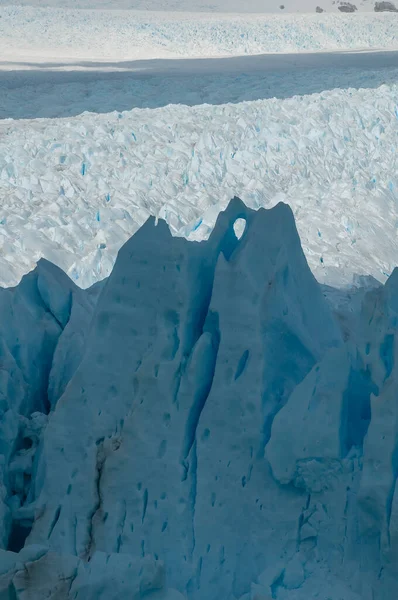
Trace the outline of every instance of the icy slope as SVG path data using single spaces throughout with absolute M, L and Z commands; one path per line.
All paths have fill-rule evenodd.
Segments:
M 397 253 L 397 140 L 398 130 L 397 85 L 392 82 L 376 89 L 334 90 L 308 96 L 240 103 L 236 105 L 191 107 L 177 106 L 102 115 L 86 114 L 70 120 L 4 121 L 0 123 L 0 284 L 14 286 L 42 255 L 60 266 L 83 288 L 109 274 L 119 247 L 151 214 L 165 218 L 174 234 L 200 239 L 208 237 L 217 215 L 236 191 L 251 208 L 272 206 L 282 199 L 292 207 L 307 259 L 316 278 L 332 284 L 350 282 L 354 273 L 370 274 L 383 282 L 395 266 Z M 237 84 L 241 90 L 245 87 L 245 76 L 240 76 Z
M 396 465 L 397 425 L 395 345 L 398 316 L 398 274 L 395 270 L 385 285 L 356 291 L 350 304 L 333 313 L 307 265 L 289 206 L 280 204 L 269 211 L 251 211 L 235 198 L 220 216 L 208 241 L 199 243 L 172 237 L 164 221 L 151 218 L 121 250 L 106 284 L 86 292 L 77 289 L 55 268 L 43 262 L 13 293 L 35 283 L 41 294 L 26 296 L 26 308 L 33 312 L 46 303 L 49 321 L 59 321 L 59 345 L 73 353 L 75 342 L 67 327 L 79 331 L 74 311 L 85 305 L 85 336 L 72 369 L 64 371 L 62 392 L 38 412 L 33 400 L 28 401 L 22 414 L 18 405 L 7 408 L 18 426 L 0 434 L 10 450 L 3 463 L 3 547 L 20 553 L 0 551 L 0 592 L 5 600 L 38 600 L 57 589 L 57 599 L 135 598 L 207 600 L 309 600 L 394 600 L 398 594 Z M 5 339 L 5 348 L 18 360 L 18 345 Z M 50 383 L 59 376 L 55 360 L 46 381 Z M 9 392 L 20 388 L 17 380 L 7 384 Z M 35 388 L 35 380 L 29 372 L 24 379 Z M 72 310 L 66 308 L 66 297 L 72 298 Z

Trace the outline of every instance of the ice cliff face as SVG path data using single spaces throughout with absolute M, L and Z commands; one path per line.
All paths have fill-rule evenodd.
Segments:
M 281 204 L 270 210 L 251 211 L 235 198 L 220 216 L 208 241 L 198 243 L 172 237 L 165 222 L 151 219 L 123 246 L 109 280 L 85 292 L 77 288 L 59 269 L 44 261 L 14 289 L 1 290 L 0 437 L 0 542 L 0 596 L 1 600 L 131 598 L 214 600 L 327 599 L 334 600 L 393 600 L 398 595 L 398 579 L 394 568 L 398 555 L 398 495 L 395 490 L 398 468 L 398 413 L 395 354 L 398 307 L 398 274 L 395 270 L 385 285 L 357 293 L 357 300 L 334 312 L 307 266 L 290 208 Z M 233 229 L 238 218 L 246 221 L 240 240 Z

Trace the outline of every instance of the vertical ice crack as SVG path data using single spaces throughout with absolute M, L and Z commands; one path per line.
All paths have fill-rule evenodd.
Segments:
M 120 526 L 120 530 L 119 534 L 117 538 L 117 553 L 119 553 L 121 549 L 125 523 L 126 519 L 127 510 L 126 509 L 126 502 L 127 501 L 123 500 L 123 509 L 122 514 L 119 525 Z
M 392 464 L 393 477 L 391 487 L 387 497 L 386 515 L 387 525 L 387 529 L 388 541 L 390 545 L 390 526 L 392 510 L 393 503 L 397 480 L 398 476 L 398 440 L 396 440 L 391 462 Z
M 148 503 L 148 490 L 147 487 L 144 491 L 143 498 L 143 506 L 142 517 L 141 521 L 143 525 L 145 519 Z
M 85 553 L 89 560 L 91 557 L 92 551 L 94 544 L 94 518 L 98 510 L 100 510 L 102 502 L 101 483 L 105 461 L 106 459 L 104 447 L 104 438 L 101 438 L 96 442 L 97 446 L 96 457 L 94 489 L 95 489 L 96 500 L 92 511 L 89 518 L 88 531 L 88 540 Z
M 61 511 L 62 506 L 58 506 L 58 507 L 55 512 L 54 517 L 50 526 L 49 535 L 48 533 L 48 538 L 49 540 L 51 536 L 57 523 L 58 523 Z
M 190 500 L 191 508 L 192 530 L 192 542 L 191 557 L 192 557 L 196 544 L 195 521 L 196 504 L 197 496 L 197 453 L 196 440 L 192 446 L 191 457 L 191 479 Z
M 213 384 L 220 339 L 218 328 L 211 332 L 211 338 L 210 343 L 204 348 L 204 354 L 200 357 L 201 361 L 196 367 L 197 371 L 196 376 L 196 388 L 194 392 L 193 402 L 190 408 L 186 423 L 182 454 L 183 462 L 187 459 L 193 446 L 196 436 L 197 429 L 200 418 Z

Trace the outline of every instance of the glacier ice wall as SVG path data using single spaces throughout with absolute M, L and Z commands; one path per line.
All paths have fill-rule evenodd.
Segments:
M 394 271 L 384 286 L 377 284 L 344 293 L 320 288 L 307 265 L 290 207 L 281 203 L 270 210 L 253 211 L 235 198 L 219 216 L 208 241 L 192 242 L 172 236 L 166 222 L 152 218 L 121 248 L 109 279 L 87 291 L 79 290 L 59 269 L 44 261 L 15 288 L 1 291 L 2 397 L 0 527 L 0 596 L 3 600 L 51 598 L 134 598 L 232 600 L 303 600 L 309 597 L 336 600 L 391 600 L 397 598 L 397 460 L 398 452 L 395 349 L 398 312 L 398 271 Z M 246 225 L 239 239 L 233 227 L 239 218 Z

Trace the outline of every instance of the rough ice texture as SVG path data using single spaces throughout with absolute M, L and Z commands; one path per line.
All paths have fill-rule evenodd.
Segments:
M 150 557 L 135 559 L 127 554 L 109 555 L 98 552 L 90 563 L 85 562 L 75 556 L 55 553 L 42 546 L 29 546 L 18 554 L 0 550 L 0 597 L 15 600 L 41 600 L 49 597 L 58 599 L 71 598 L 78 600 L 123 600 L 127 598 L 134 600 L 148 595 L 166 600 L 178 600 L 181 596 L 176 593 L 168 595 L 164 589 L 164 569 L 161 563 Z M 159 591 L 165 591 L 160 597 L 154 594 Z
M 311 598 L 338 600 L 392 600 L 397 597 L 398 507 L 396 488 L 398 469 L 398 419 L 395 354 L 398 317 L 398 270 L 383 285 L 364 280 L 349 294 L 319 287 L 307 264 L 290 208 L 282 203 L 270 210 L 251 211 L 236 197 L 219 216 L 208 241 L 192 242 L 172 236 L 165 221 L 152 218 L 121 248 L 110 278 L 84 293 L 57 268 L 44 261 L 13 290 L 1 290 L 2 322 L 0 335 L 5 363 L 2 382 L 0 525 L 0 597 L 5 600 L 38 600 L 52 593 L 57 599 L 118 599 L 147 597 L 160 600 L 307 600 Z
M 218 15 L 204 14 L 179 14 L 142 11 L 92 10 L 64 10 L 65 1 L 60 8 L 44 8 L 41 0 L 39 6 L 2 6 L 5 0 L 0 0 L 0 51 L 3 59 L 10 58 L 15 61 L 22 53 L 29 57 L 27 66 L 39 56 L 63 59 L 77 55 L 80 59 L 130 60 L 134 58 L 162 58 L 170 56 L 184 57 L 241 55 L 282 52 L 319 51 L 357 49 L 398 49 L 396 34 L 397 22 L 395 15 L 375 14 L 373 1 L 369 0 L 359 3 L 359 10 L 367 10 L 373 14 L 356 14 L 354 21 L 349 15 L 339 14 L 337 2 L 333 5 L 331 0 L 324 0 L 324 9 L 330 3 L 326 14 L 315 15 L 316 0 L 299 0 L 302 5 L 305 1 L 311 5 L 308 12 L 315 13 L 302 15 L 282 14 L 273 15 L 225 14 Z M 239 4 L 237 12 L 246 10 L 250 0 L 245 4 Z M 232 4 L 239 0 L 228 0 L 229 6 L 227 13 L 233 11 Z
M 76 15 L 76 9 L 90 10 L 97 12 L 104 9 L 108 12 L 122 9 L 130 12 L 144 10 L 147 17 L 149 11 L 155 11 L 162 16 L 166 14 L 170 19 L 170 13 L 176 13 L 172 18 L 181 20 L 182 13 L 196 12 L 196 19 L 205 13 L 207 17 L 212 13 L 223 13 L 221 18 L 225 18 L 230 13 L 239 13 L 247 17 L 254 12 L 257 19 L 262 13 L 280 13 L 282 9 L 284 13 L 301 13 L 301 15 L 311 13 L 318 7 L 316 0 L 285 0 L 282 5 L 279 0 L 248 0 L 243 4 L 237 0 L 214 0 L 210 3 L 206 0 L 135 0 L 133 4 L 130 0 L 18 0 L 18 7 L 24 6 L 41 8 L 46 7 L 68 9 L 73 9 Z M 322 8 L 329 13 L 337 12 L 338 5 L 345 2 L 331 0 L 321 0 Z M 374 0 L 361 0 L 358 11 L 367 12 L 373 11 Z M 0 0 L 0 6 L 7 6 L 16 4 L 15 0 Z M 391 2 L 381 2 L 376 4 L 391 5 Z
M 234 189 L 251 208 L 270 207 L 282 199 L 292 207 L 307 259 L 318 281 L 336 284 L 351 282 L 354 273 L 369 274 L 384 282 L 395 265 L 398 246 L 396 227 L 398 220 L 398 181 L 396 173 L 396 140 L 398 129 L 397 86 L 393 84 L 376 89 L 338 90 L 282 100 L 272 99 L 235 105 L 190 107 L 170 106 L 154 111 L 134 110 L 126 113 L 103 115 L 84 115 L 68 121 L 2 122 L 0 142 L 0 283 L 14 286 L 42 255 L 65 270 L 76 283 L 85 287 L 108 275 L 121 244 L 142 225 L 151 214 L 166 219 L 173 233 L 198 240 L 208 237 L 218 214 L 227 204 Z

